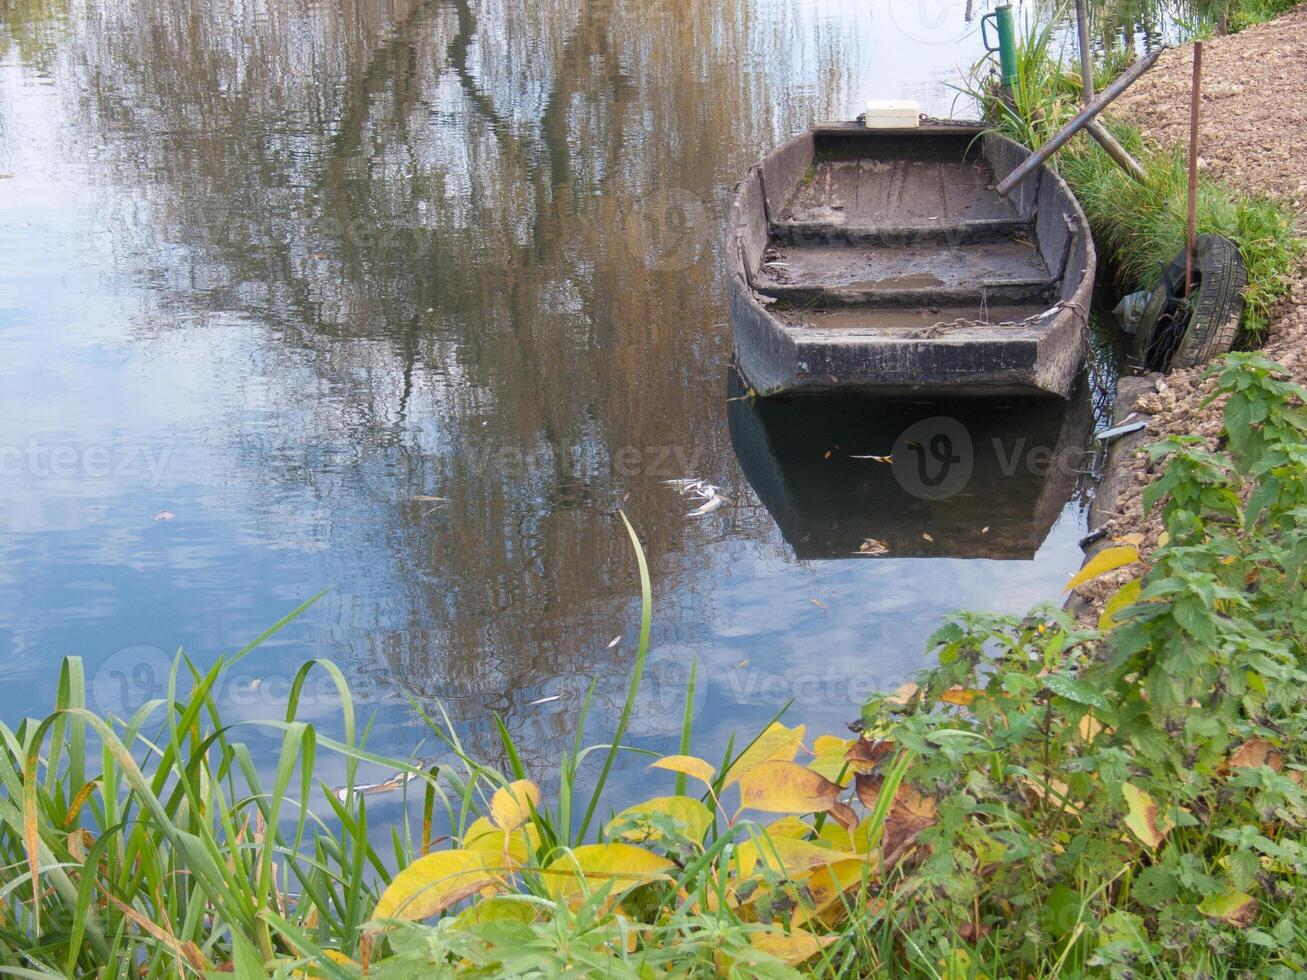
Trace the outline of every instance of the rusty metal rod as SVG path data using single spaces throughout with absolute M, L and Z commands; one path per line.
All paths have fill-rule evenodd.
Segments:
M 1190 133 L 1188 157 L 1188 188 L 1186 250 L 1185 297 L 1189 297 L 1193 284 L 1193 268 L 1196 244 L 1196 206 L 1198 175 L 1199 125 L 1203 42 L 1197 40 L 1194 44 L 1190 116 Z
M 1005 196 L 1032 173 L 1149 69 L 1153 66 L 1165 48 L 1159 47 L 1150 52 L 1128 69 L 1114 81 L 1072 120 L 998 184 L 996 189 L 999 194 Z

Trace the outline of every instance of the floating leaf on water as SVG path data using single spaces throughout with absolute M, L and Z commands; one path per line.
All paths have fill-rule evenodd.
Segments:
M 690 512 L 686 515 L 691 517 L 702 516 L 712 512 L 719 508 L 725 502 L 725 498 L 720 496 L 712 496 L 705 501 L 701 506 Z
M 981 529 L 981 535 L 987 535 L 990 530 L 990 526 L 986 526 Z
M 866 538 L 859 547 L 858 554 L 877 556 L 888 553 L 889 549 L 887 545 L 882 541 L 872 538 Z
M 931 534 L 927 532 L 923 532 L 921 536 L 927 542 L 932 544 L 935 540 Z
M 536 699 L 532 701 L 528 702 L 527 706 L 537 706 L 556 701 L 562 698 L 562 694 L 557 694 L 548 696 Z
M 623 636 L 619 634 L 612 639 L 607 645 L 607 649 L 611 649 L 617 645 L 621 640 Z
M 427 503 L 447 502 L 447 498 L 443 497 L 426 494 L 416 494 L 410 497 L 411 502 Z
M 816 606 L 824 609 L 829 607 L 825 602 L 818 598 L 812 597 L 809 601 Z
M 893 459 L 892 455 L 881 455 L 867 454 L 865 455 L 850 455 L 849 458 L 856 459 L 870 460 L 881 463 L 888 464 L 892 463 Z
M 172 512 L 167 510 L 162 510 L 154 515 L 153 520 L 158 521 L 169 521 L 174 519 L 176 515 Z

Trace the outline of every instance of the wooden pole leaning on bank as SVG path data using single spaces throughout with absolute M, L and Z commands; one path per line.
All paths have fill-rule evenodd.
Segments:
M 1159 47 L 1150 52 L 1130 67 L 1078 113 L 1071 121 L 996 186 L 998 194 L 1005 196 L 1036 170 L 1079 131 L 1087 126 L 1091 121 L 1156 63 L 1164 48 Z
M 1197 40 L 1193 47 L 1193 68 L 1190 115 L 1190 134 L 1188 154 L 1188 187 L 1186 239 L 1186 255 L 1184 294 L 1187 298 L 1191 294 L 1193 283 L 1193 269 L 1196 246 L 1196 211 L 1200 100 L 1203 43 Z
M 1086 131 L 1098 142 L 1105 152 L 1135 180 L 1142 183 L 1146 180 L 1145 173 L 1140 165 L 1102 123 L 1096 117 L 1086 125 Z M 1093 101 L 1095 92 L 1091 47 L 1090 43 L 1086 0 L 1077 0 L 1075 4 L 1081 69 L 1083 101 L 1087 105 Z

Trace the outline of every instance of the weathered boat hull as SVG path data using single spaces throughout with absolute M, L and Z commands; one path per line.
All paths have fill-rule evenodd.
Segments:
M 738 185 L 729 220 L 732 318 L 739 369 L 756 394 L 895 393 L 932 392 L 954 394 L 1037 393 L 1067 396 L 1082 362 L 1096 259 L 1088 225 L 1076 199 L 1058 175 L 1044 167 L 1006 200 L 991 188 L 1029 153 L 1008 139 L 970 126 L 926 126 L 911 130 L 869 130 L 851 123 L 820 126 L 778 147 Z

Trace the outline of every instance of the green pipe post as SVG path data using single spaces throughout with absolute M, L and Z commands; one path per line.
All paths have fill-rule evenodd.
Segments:
M 1002 4 L 981 18 L 982 42 L 989 53 L 999 53 L 1001 83 L 1010 90 L 1017 80 L 1016 34 L 1011 4 Z M 997 35 L 997 45 L 991 44 L 987 29 L 991 19 Z

